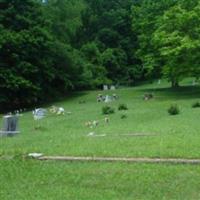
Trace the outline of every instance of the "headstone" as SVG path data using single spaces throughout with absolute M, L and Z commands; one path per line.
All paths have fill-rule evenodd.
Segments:
M 159 78 L 158 83 L 159 86 L 161 84 L 161 80 Z
M 63 107 L 59 107 L 57 113 L 57 115 L 62 115 L 60 114 L 64 115 L 65 113 L 65 111 Z
M 108 85 L 103 85 L 103 90 L 108 90 Z
M 117 94 L 113 94 L 112 97 L 113 100 L 117 100 L 119 98 Z
M 33 114 L 34 120 L 39 120 L 45 117 L 47 112 L 46 109 L 40 108 L 36 109 L 33 111 Z
M 145 100 L 149 100 L 153 98 L 154 97 L 152 93 L 148 93 L 144 95 L 143 99 Z
M 0 132 L 0 135 L 7 136 L 5 135 L 9 136 L 12 136 L 18 133 L 19 133 L 18 128 L 18 117 L 15 115 L 7 115 L 3 117 L 3 128 Z
M 108 95 L 106 95 L 105 99 L 105 103 L 108 103 L 112 101 L 112 98 Z
M 113 84 L 110 88 L 110 90 L 116 90 L 116 88 Z
M 193 79 L 192 85 L 195 86 L 196 85 L 196 81 L 194 80 Z

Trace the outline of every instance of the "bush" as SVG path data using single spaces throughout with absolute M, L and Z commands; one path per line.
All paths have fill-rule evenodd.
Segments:
M 114 108 L 113 108 L 109 106 L 104 106 L 102 109 L 102 113 L 105 115 L 109 114 L 113 114 L 115 112 Z
M 126 114 L 122 114 L 121 117 L 121 119 L 123 119 L 127 118 L 127 115 Z
M 200 102 L 196 102 L 191 106 L 194 108 L 200 108 Z
M 177 105 L 175 104 L 176 105 L 171 105 L 168 110 L 168 113 L 171 115 L 176 115 L 180 113 L 180 111 Z
M 128 110 L 128 108 L 126 104 L 121 104 L 118 106 L 118 110 Z
M 155 96 L 151 93 L 148 93 L 144 95 L 143 99 L 145 100 L 149 100 L 153 98 Z

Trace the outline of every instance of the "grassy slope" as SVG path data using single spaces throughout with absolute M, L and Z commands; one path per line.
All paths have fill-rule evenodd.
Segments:
M 117 90 L 117 94 L 120 96 L 120 100 L 111 104 L 117 109 L 119 103 L 126 103 L 129 109 L 127 112 L 128 118 L 123 120 L 120 117 L 122 113 L 118 111 L 114 114 L 110 116 L 110 124 L 106 125 L 103 121 L 104 117 L 101 113 L 101 109 L 104 104 L 96 102 L 96 96 L 100 91 L 89 92 L 56 104 L 62 106 L 67 110 L 72 111 L 72 116 L 50 116 L 38 123 L 42 124 L 42 130 L 34 130 L 35 123 L 31 113 L 26 113 L 20 120 L 20 126 L 21 134 L 13 138 L 5 138 L 1 139 L 1 143 L 0 154 L 18 154 L 34 152 L 41 152 L 47 155 L 88 155 L 111 156 L 140 156 L 157 157 L 177 157 L 200 158 L 200 128 L 199 117 L 200 109 L 192 109 L 190 105 L 200 97 L 200 88 L 185 88 L 178 91 L 171 91 L 165 88 L 160 88 L 154 89 L 155 99 L 147 102 L 143 101 L 142 97 L 145 91 L 149 91 L 157 85 L 146 85 L 145 87 L 141 87 Z M 168 116 L 167 109 L 171 103 L 176 103 L 180 106 L 181 114 L 176 116 Z M 126 134 L 129 133 L 143 133 L 156 134 L 159 136 L 153 137 L 130 137 L 114 136 L 117 134 Z M 89 120 L 101 120 L 99 126 L 94 130 L 85 127 L 84 123 Z M 107 137 L 97 138 L 89 138 L 86 135 L 93 130 L 97 134 L 107 134 Z M 87 104 L 78 104 L 78 100 L 85 100 Z
M 175 157 L 200 158 L 200 128 L 199 117 L 200 109 L 192 109 L 190 105 L 200 97 L 200 88 L 185 88 L 178 91 L 173 91 L 163 88 L 165 85 L 159 86 L 160 90 L 156 85 L 147 85 L 135 88 L 117 90 L 116 93 L 120 95 L 120 100 L 112 105 L 116 108 L 120 102 L 128 104 L 129 109 L 127 113 L 128 119 L 120 120 L 120 112 L 110 116 L 111 121 L 109 125 L 100 122 L 99 128 L 91 130 L 84 126 L 84 122 L 88 120 L 103 119 L 101 112 L 101 108 L 103 104 L 96 103 L 95 99 L 99 91 L 89 92 L 61 102 L 56 103 L 73 112 L 72 116 L 49 116 L 41 122 L 43 130 L 34 130 L 34 123 L 31 113 L 25 113 L 20 120 L 20 129 L 22 132 L 17 137 L 9 138 L 0 138 L 0 154 L 9 155 L 25 154 L 31 152 L 42 152 L 47 155 L 97 155 L 102 156 Z M 29 160 L 13 159 L 15 160 L 0 160 L 0 199 L 5 200 L 48 199 L 75 199 L 79 200 L 86 199 L 96 200 L 105 199 L 113 200 L 120 199 L 138 199 L 152 200 L 156 199 L 196 200 L 200 199 L 200 167 L 187 165 L 170 165 L 107 163 L 80 163 L 40 162 Z M 177 116 L 169 116 L 166 111 L 169 105 L 175 102 L 181 107 L 181 114 Z M 124 137 L 114 136 L 118 133 L 122 134 L 131 133 L 157 133 L 158 137 Z M 156 99 L 148 102 L 141 100 L 144 93 L 153 89 Z M 93 130 L 98 134 L 106 133 L 109 136 L 102 138 L 89 138 L 85 136 Z M 78 104 L 78 100 L 86 99 L 86 104 Z
M 200 166 L 178 165 L 160 165 L 130 164 L 114 163 L 116 164 L 104 163 L 63 163 L 31 161 L 24 161 L 16 160 L 14 161 L 0 161 L 1 166 L 0 181 L 1 188 L 0 193 L 1 200 L 48 200 L 58 200 L 63 199 L 72 200 L 125 200 L 134 200 L 132 199 L 141 200 L 199 200 L 200 198 Z

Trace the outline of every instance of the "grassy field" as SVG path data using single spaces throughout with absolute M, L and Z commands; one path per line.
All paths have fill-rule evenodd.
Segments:
M 200 86 L 192 87 L 190 80 L 184 82 L 179 90 L 170 90 L 168 83 L 144 85 L 132 88 L 124 88 L 114 91 L 120 98 L 116 101 L 109 104 L 115 109 L 115 114 L 109 115 L 110 120 L 109 124 L 104 123 L 104 117 L 101 110 L 105 103 L 97 103 L 96 98 L 97 94 L 112 94 L 113 91 L 106 92 L 98 91 L 93 91 L 77 93 L 71 97 L 55 103 L 54 105 L 64 107 L 66 111 L 72 111 L 71 115 L 58 116 L 50 114 L 44 119 L 37 123 L 34 120 L 31 112 L 24 113 L 20 120 L 20 128 L 21 132 L 17 137 L 0 138 L 0 155 L 4 157 L 14 156 L 15 158 L 11 160 L 0 160 L 0 199 L 84 199 L 156 199 L 192 199 L 196 200 L 200 199 L 200 166 L 181 165 L 143 164 L 105 163 L 77 163 L 43 162 L 23 159 L 22 156 L 32 152 L 40 152 L 47 155 L 90 156 L 142 157 L 163 158 L 200 158 L 200 108 L 192 108 L 193 103 L 200 100 Z M 171 116 L 166 112 L 171 104 L 177 104 L 181 111 L 179 115 Z M 91 129 L 84 125 L 89 120 L 99 120 L 99 127 Z M 143 95 L 148 92 L 152 92 L 156 98 L 148 101 L 142 99 Z M 118 111 L 117 108 L 120 103 L 125 103 L 128 107 L 128 111 Z M 96 135 L 106 134 L 106 137 L 88 137 L 87 134 L 94 131 Z M 153 135 L 155 136 L 132 137 L 126 135 L 128 134 L 136 134 L 141 134 Z M 121 119 L 121 115 L 126 113 L 127 119 Z M 38 124 L 42 127 L 39 129 L 35 129 Z M 85 104 L 78 103 L 84 100 Z

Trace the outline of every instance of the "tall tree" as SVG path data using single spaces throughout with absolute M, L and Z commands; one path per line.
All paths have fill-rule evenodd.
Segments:
M 173 87 L 178 86 L 179 81 L 183 78 L 191 75 L 194 76 L 198 76 L 200 71 L 200 16 L 200 1 L 192 1 L 188 0 L 187 2 L 183 1 L 169 9 L 164 14 L 158 22 L 159 26 L 154 34 L 154 43 L 158 50 L 161 58 L 163 61 L 163 73 L 171 82 Z
M 137 36 L 138 40 L 138 44 L 136 52 L 136 57 L 142 61 L 143 69 L 144 67 L 146 77 L 149 78 L 153 78 L 160 77 L 161 75 L 161 71 L 162 61 L 158 55 L 157 49 L 155 47 L 152 40 L 154 32 L 157 28 L 158 24 L 157 25 L 157 20 L 162 16 L 164 12 L 174 5 L 176 1 L 168 0 L 162 0 L 158 1 L 154 0 L 143 0 L 139 1 L 136 1 L 132 7 L 132 26 L 133 32 L 135 32 Z
M 42 10 L 42 6 L 41 2 L 30 0 L 21 1 L 19 0 L 2 0 L 0 4 L 0 91 L 1 89 L 0 98 L 0 104 L 5 108 L 6 106 L 13 107 L 19 107 L 25 105 L 34 103 L 46 99 L 51 96 L 55 96 L 55 93 L 63 92 L 73 84 L 70 78 L 72 74 L 71 70 L 73 66 L 72 59 L 70 55 L 70 47 L 64 46 L 60 43 L 50 31 L 51 23 L 46 18 Z M 59 90 L 54 89 L 59 85 Z
M 122 83 L 132 83 L 136 80 L 142 77 L 143 72 L 141 64 L 139 66 L 140 60 L 135 57 L 135 51 L 137 44 L 137 38 L 132 30 L 131 25 L 131 6 L 133 5 L 133 1 L 129 0 L 113 0 L 109 1 L 105 0 L 86 0 L 87 4 L 87 7 L 82 14 L 82 25 L 78 31 L 79 47 L 89 42 L 95 42 L 99 50 L 103 57 L 103 65 L 107 72 L 107 78 L 115 82 Z M 120 63 L 119 67 L 119 62 L 112 62 L 112 66 L 108 66 L 108 62 L 105 61 L 105 57 L 108 53 L 108 52 L 112 54 L 118 52 L 120 56 L 124 54 L 125 61 Z M 122 72 L 123 70 L 122 77 L 115 73 L 119 71 L 119 70 L 115 70 L 119 68 Z M 118 78 L 116 81 L 116 76 Z M 129 80 L 132 79 L 132 81 Z

